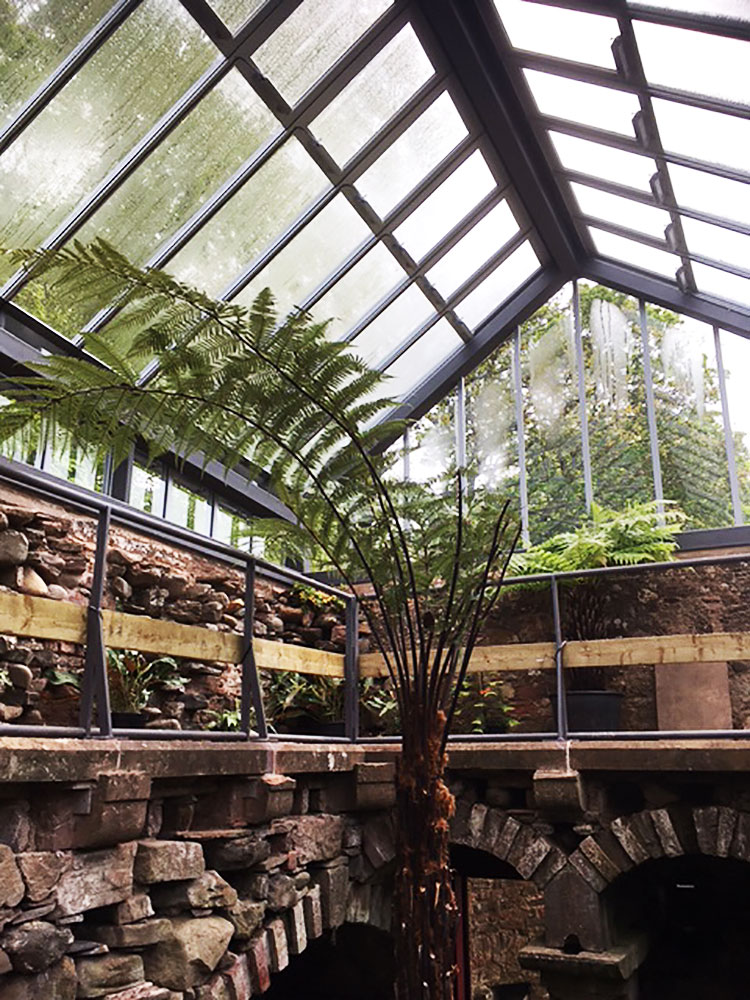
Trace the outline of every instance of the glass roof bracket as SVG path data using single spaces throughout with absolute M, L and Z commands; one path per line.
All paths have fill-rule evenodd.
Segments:
M 641 59 L 631 19 L 627 14 L 621 14 L 618 18 L 620 36 L 613 42 L 612 49 L 618 70 L 626 80 L 635 86 L 641 107 L 633 119 L 633 128 L 639 143 L 652 153 L 656 164 L 663 203 L 669 213 L 671 222 L 664 235 L 668 245 L 680 257 L 684 279 L 688 287 L 696 288 L 686 241 L 664 154 L 664 149 L 652 104 L 648 83 Z
M 101 47 L 107 40 L 137 7 L 143 0 L 118 0 L 107 14 L 69 54 L 52 74 L 32 96 L 28 99 L 14 119 L 0 134 L 0 155 L 46 107 L 79 70 Z

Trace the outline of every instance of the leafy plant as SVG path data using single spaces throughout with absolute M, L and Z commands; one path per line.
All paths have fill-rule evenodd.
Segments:
M 462 733 L 503 733 L 518 725 L 518 721 L 513 717 L 513 709 L 507 703 L 503 687 L 503 680 L 497 676 L 477 674 L 469 677 L 459 696 L 456 714 L 455 731 Z
M 48 683 L 53 686 L 69 686 L 77 690 L 81 689 L 81 676 L 70 671 L 51 667 L 45 671 L 44 676 Z
M 168 686 L 179 687 L 185 680 L 177 675 L 178 664 L 172 657 L 164 656 L 148 661 L 139 651 L 107 649 L 107 674 L 109 685 L 111 711 L 122 712 L 139 712 L 145 707 L 152 692 L 158 687 Z
M 301 604 L 306 604 L 317 610 L 340 611 L 345 611 L 345 602 L 340 598 L 335 595 L 320 591 L 311 586 L 295 583 L 292 588 L 292 591 Z
M 121 461 L 137 441 L 146 441 L 150 460 L 165 453 L 202 455 L 260 476 L 292 514 L 290 522 L 265 518 L 253 525 L 253 535 L 276 540 L 284 551 L 335 571 L 349 588 L 367 581 L 373 598 L 359 603 L 385 663 L 398 705 L 403 737 L 397 789 L 399 825 L 395 926 L 410 929 L 397 937 L 399 1000 L 450 1000 L 455 976 L 452 940 L 457 912 L 448 863 L 448 832 L 453 800 L 444 780 L 447 738 L 479 629 L 497 601 L 518 527 L 497 495 L 484 487 L 466 491 L 462 469 L 441 492 L 388 479 L 387 446 L 404 432 L 404 422 L 385 418 L 397 402 L 388 398 L 387 377 L 367 366 L 347 345 L 333 341 L 323 324 L 301 311 L 278 317 L 270 290 L 263 290 L 249 309 L 204 295 L 156 269 L 140 270 L 102 240 L 87 246 L 74 242 L 61 250 L 11 253 L 12 262 L 30 269 L 32 278 L 51 273 L 59 297 L 68 297 L 84 315 L 97 311 L 103 299 L 117 303 L 117 312 L 101 334 L 86 334 L 85 347 L 101 364 L 93 365 L 83 357 L 46 356 L 30 378 L 16 380 L 6 394 L 12 401 L 0 410 L 0 439 L 30 435 L 33 423 L 99 458 L 106 453 Z M 159 363 L 144 374 L 144 362 L 153 357 Z
M 235 699 L 232 708 L 225 708 L 221 711 L 210 711 L 205 714 L 210 718 L 207 728 L 211 730 L 228 731 L 238 731 L 240 728 L 241 712 L 239 699 Z
M 677 546 L 676 537 L 686 520 L 684 513 L 669 501 L 630 502 L 621 512 L 592 504 L 591 515 L 572 531 L 560 533 L 539 544 L 513 556 L 510 565 L 511 575 L 518 576 L 545 573 L 563 573 L 578 570 L 664 561 L 671 559 Z

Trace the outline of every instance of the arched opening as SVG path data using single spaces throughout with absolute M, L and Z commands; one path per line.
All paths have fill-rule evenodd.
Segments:
M 740 861 L 702 856 L 687 856 L 648 862 L 616 882 L 610 889 L 612 912 L 618 935 L 648 934 L 649 952 L 638 973 L 638 1000 L 746 1000 L 750 978 L 750 911 L 747 902 L 750 897 L 750 866 Z
M 524 881 L 511 865 L 486 852 L 461 845 L 453 845 L 451 849 L 451 864 L 456 874 L 456 889 L 461 909 L 461 929 L 458 960 L 462 978 L 459 1000 L 537 1000 L 543 996 L 536 975 L 520 968 L 518 956 L 523 947 L 542 933 L 542 896 L 533 882 Z
M 386 932 L 365 924 L 346 924 L 310 944 L 302 955 L 290 957 L 289 968 L 272 977 L 272 985 L 264 995 L 265 1000 L 332 1000 L 392 1000 L 395 980 L 395 967 L 392 936 Z

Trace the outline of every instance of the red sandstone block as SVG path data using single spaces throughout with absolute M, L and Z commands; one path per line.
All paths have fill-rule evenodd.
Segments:
M 225 977 L 229 980 L 233 994 L 233 1000 L 250 1000 L 252 993 L 251 979 L 248 959 L 248 955 L 242 954 L 236 960 L 228 969 L 224 970 Z
M 270 986 L 270 959 L 267 941 L 265 932 L 262 933 L 251 941 L 247 954 L 249 972 L 253 992 L 260 993 L 265 992 Z

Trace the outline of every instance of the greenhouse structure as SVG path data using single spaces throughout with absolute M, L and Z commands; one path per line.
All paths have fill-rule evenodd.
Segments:
M 750 177 L 750 0 L 0 0 L 0 1000 L 286 1000 L 738 1000 L 750 994 L 747 900 L 750 884 Z

